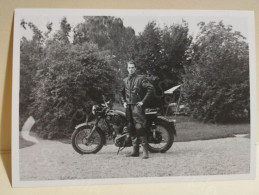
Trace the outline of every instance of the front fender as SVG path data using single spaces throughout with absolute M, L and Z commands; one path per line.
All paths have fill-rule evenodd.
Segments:
M 87 126 L 87 123 L 82 123 L 78 125 L 74 128 L 76 129 L 81 128 L 79 127 Z
M 175 136 L 177 135 L 176 131 L 175 122 L 177 122 L 173 119 L 171 119 L 171 120 L 166 118 L 166 117 L 161 116 L 157 116 L 157 119 L 161 120 L 167 123 L 169 123 L 170 126 Z
M 78 125 L 75 127 L 75 131 L 76 130 L 80 128 L 85 126 L 86 128 L 90 125 L 87 125 L 87 123 L 82 123 Z M 104 138 L 104 144 L 105 146 L 107 142 L 106 141 L 106 137 L 102 130 L 100 128 L 100 127 L 97 126 L 96 128 L 100 129 L 101 130 L 99 132 L 103 134 L 102 135 Z

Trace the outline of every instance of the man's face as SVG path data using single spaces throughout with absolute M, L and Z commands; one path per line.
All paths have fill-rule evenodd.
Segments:
M 135 73 L 136 69 L 135 65 L 131 63 L 128 63 L 128 68 L 127 69 L 129 73 L 129 75 L 133 75 L 131 74 Z

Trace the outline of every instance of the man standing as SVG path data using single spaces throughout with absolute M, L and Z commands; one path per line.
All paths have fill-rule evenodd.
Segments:
M 133 152 L 127 156 L 135 157 L 139 156 L 139 144 L 142 143 L 143 153 L 143 158 L 146 159 L 149 157 L 147 147 L 146 122 L 145 112 L 144 109 L 147 102 L 150 98 L 153 92 L 153 87 L 144 76 L 136 75 L 136 64 L 132 61 L 127 62 L 127 69 L 130 75 L 123 80 L 123 85 L 121 91 L 121 97 L 123 104 L 124 108 L 126 108 L 127 127 L 132 141 L 133 147 Z

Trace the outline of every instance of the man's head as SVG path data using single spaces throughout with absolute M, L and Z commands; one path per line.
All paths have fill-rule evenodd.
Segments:
M 136 66 L 134 62 L 133 61 L 129 61 L 127 64 L 127 69 L 129 73 L 129 75 L 130 75 L 134 74 L 136 70 Z

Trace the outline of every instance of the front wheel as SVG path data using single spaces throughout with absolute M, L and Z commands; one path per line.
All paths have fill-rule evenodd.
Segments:
M 82 126 L 74 131 L 72 135 L 72 145 L 76 152 L 80 153 L 81 154 L 89 154 L 96 153 L 101 150 L 105 142 L 105 138 L 103 133 L 102 133 L 101 129 L 97 128 L 96 129 L 93 133 L 89 139 L 87 139 L 87 137 L 93 129 L 88 126 Z
M 156 135 L 154 139 L 153 134 L 151 131 L 148 139 L 149 140 L 148 145 L 148 150 L 152 153 L 163 153 L 170 149 L 174 141 L 174 134 L 172 130 L 170 129 L 172 128 L 169 123 L 166 122 L 158 119 L 156 122 L 156 129 L 155 133 Z

